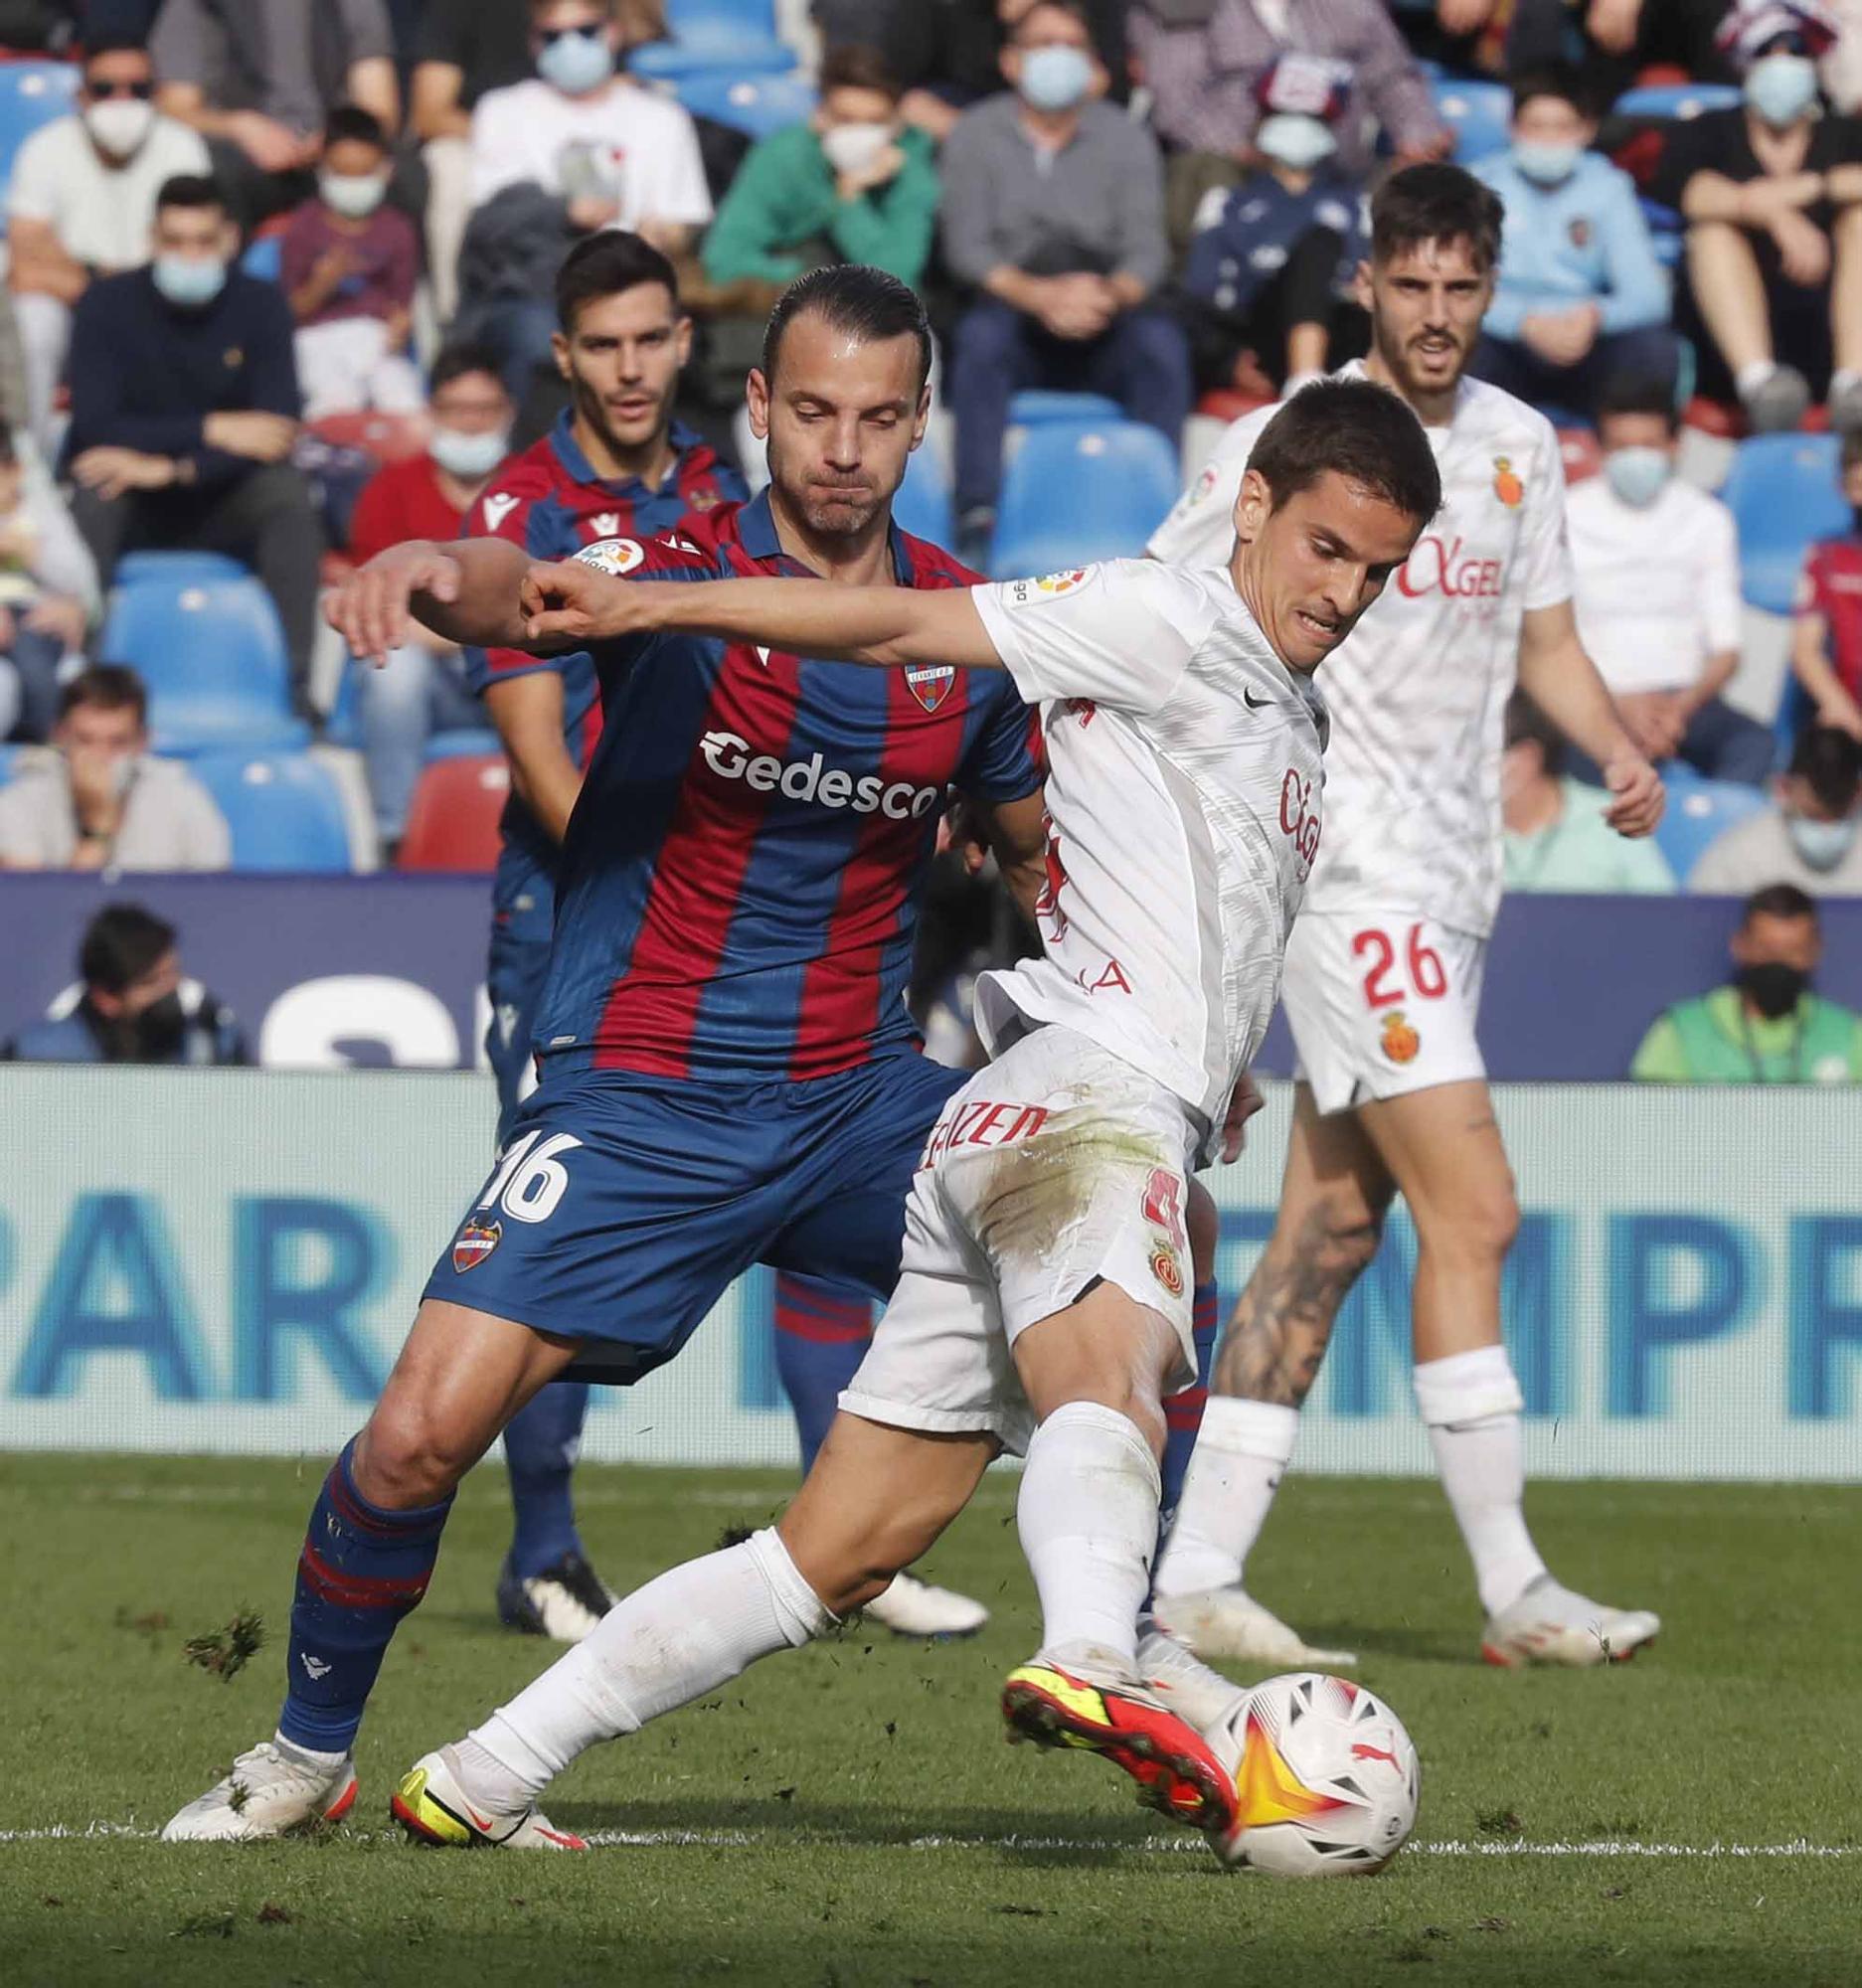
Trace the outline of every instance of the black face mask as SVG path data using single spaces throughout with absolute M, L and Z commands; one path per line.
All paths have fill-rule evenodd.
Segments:
M 134 1045 L 133 1060 L 144 1063 L 163 1063 L 173 1060 L 181 1048 L 187 1028 L 187 1015 L 178 992 L 160 998 L 141 1011 L 132 1024 Z
M 1805 971 L 1780 962 L 1766 962 L 1741 967 L 1735 981 L 1742 993 L 1766 1019 L 1776 1021 L 1791 1013 L 1809 988 L 1809 976 Z

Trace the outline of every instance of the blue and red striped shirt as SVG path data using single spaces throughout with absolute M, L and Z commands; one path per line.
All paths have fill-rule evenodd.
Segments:
M 606 719 L 562 852 L 553 960 L 535 1031 L 544 1069 L 606 1068 L 668 1077 L 762 1080 L 826 1076 L 918 1039 L 904 1002 L 918 911 L 945 799 L 953 787 L 984 803 L 1032 794 L 1042 781 L 1036 721 L 1003 671 L 880 670 L 667 633 L 594 647 Z M 724 507 L 647 546 L 639 577 L 690 581 L 757 575 L 809 576 L 780 551 L 766 493 L 744 507 Z M 890 545 L 899 584 L 938 588 L 967 585 L 976 578 L 943 552 L 894 529 Z

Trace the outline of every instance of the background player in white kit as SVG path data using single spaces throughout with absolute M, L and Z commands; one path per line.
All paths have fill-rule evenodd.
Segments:
M 1422 428 L 1393 396 L 1350 382 L 1309 389 L 1267 429 L 1234 506 L 1229 569 L 1190 573 L 1136 561 L 947 593 L 808 582 L 617 583 L 581 566 L 532 568 L 532 638 L 597 643 L 623 633 L 693 631 L 801 654 L 897 665 L 1004 666 L 1046 721 L 1051 847 L 1043 957 L 982 980 L 978 1016 L 995 1060 L 951 1100 L 930 1139 L 908 1207 L 903 1277 L 808 1479 L 777 1527 L 665 1574 L 619 1603 L 576 1649 L 466 1740 L 427 1755 L 403 1779 L 393 1809 L 412 1832 L 440 1843 L 563 1843 L 534 1812 L 540 1790 L 586 1747 L 712 1691 L 757 1658 L 822 1633 L 931 1546 L 1002 1448 L 1027 1452 L 1017 1518 L 1043 1610 L 1042 1650 L 1006 1681 L 1003 1711 L 1015 1735 L 1099 1751 L 1134 1777 L 1154 1807 L 1208 1829 L 1233 1822 L 1235 1787 L 1208 1743 L 1153 1686 L 1186 1707 L 1181 1651 L 1153 1633 L 1162 1680 L 1138 1649 L 1158 1515 L 1164 1397 L 1194 1379 L 1183 1206 L 1190 1172 L 1221 1148 L 1226 1112 L 1270 1020 L 1284 943 L 1318 845 L 1323 712 L 1304 681 L 1400 568 L 1440 499 L 1439 477 Z
M 1627 1656 L 1659 1628 L 1654 1614 L 1606 1607 L 1552 1580 L 1525 1525 L 1521 1394 L 1501 1337 L 1501 1271 L 1519 1217 L 1474 1031 L 1485 946 L 1501 891 L 1500 770 L 1503 711 L 1515 681 L 1605 771 L 1617 832 L 1646 836 L 1660 820 L 1662 785 L 1625 731 L 1575 629 L 1559 444 L 1549 421 L 1515 398 L 1463 375 L 1491 295 L 1502 221 L 1499 199 L 1457 167 L 1425 164 L 1393 174 L 1373 200 L 1372 257 L 1358 279 L 1374 332 L 1369 360 L 1344 369 L 1401 395 L 1425 422 L 1440 468 L 1445 502 L 1376 613 L 1328 663 L 1324 692 L 1331 717 L 1324 849 L 1286 954 L 1283 1000 L 1301 1066 L 1277 1225 L 1229 1323 L 1174 1530 L 1159 1563 L 1157 1615 L 1201 1654 L 1287 1664 L 1352 1662 L 1349 1652 L 1313 1650 L 1244 1590 L 1244 1566 L 1294 1446 L 1298 1409 L 1315 1378 L 1340 1304 L 1374 1253 L 1394 1195 L 1404 1194 L 1420 1240 L 1413 1305 L 1416 1397 L 1448 1498 L 1473 1561 L 1491 1662 L 1589 1664 Z M 1153 558 L 1192 570 L 1226 563 L 1232 498 L 1273 410 L 1240 419 L 1149 545 Z

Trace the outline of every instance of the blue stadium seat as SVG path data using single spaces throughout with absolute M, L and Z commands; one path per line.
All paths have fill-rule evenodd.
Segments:
M 796 52 L 778 39 L 772 0 L 669 0 L 667 11 L 672 40 L 643 46 L 629 54 L 628 67 L 635 75 L 650 80 L 666 81 L 706 71 L 722 71 L 740 75 L 785 72 L 795 66 Z
M 72 111 L 80 82 L 78 67 L 69 63 L 29 61 L 0 65 L 0 185 L 8 179 L 19 147 L 40 127 Z
M 307 729 L 291 716 L 288 665 L 282 632 L 270 597 L 255 579 L 243 574 L 236 578 L 186 577 L 148 579 L 113 588 L 98 652 L 100 659 L 132 665 L 149 688 L 155 747 L 163 752 L 190 753 L 214 750 L 286 751 L 307 744 Z
M 1629 118 L 1691 119 L 1705 111 L 1735 107 L 1742 102 L 1742 92 L 1738 85 L 1691 82 L 1686 83 L 1645 85 L 1631 88 L 1618 97 L 1612 107 L 1612 115 Z
M 339 789 L 327 769 L 306 753 L 250 753 L 214 752 L 192 759 L 191 768 L 212 794 L 231 828 L 234 869 L 244 871 L 317 873 L 347 873 L 352 867 L 348 826 Z
M 896 523 L 907 533 L 949 550 L 955 537 L 953 495 L 949 474 L 933 440 L 928 439 L 909 458 L 904 481 L 894 500 L 893 512 Z
M 260 237 L 251 242 L 240 258 L 240 266 L 243 272 L 258 280 L 276 283 L 281 277 L 282 236 L 275 234 Z
M 445 731 L 430 735 L 422 750 L 424 763 L 461 757 L 477 757 L 500 754 L 503 748 L 499 735 L 491 728 L 471 728 Z
M 1787 668 L 1774 721 L 1775 764 L 1779 770 L 1787 765 L 1798 735 L 1815 718 L 1815 707 L 1810 695 L 1794 673 Z
M 806 76 L 798 70 L 787 74 L 746 74 L 738 68 L 728 72 L 704 70 L 671 79 L 672 93 L 690 112 L 742 130 L 756 140 L 807 119 L 816 107 L 816 91 Z
M 23 748 L 17 746 L 0 743 L 0 786 L 10 779 L 19 753 Z
M 1503 83 L 1459 79 L 1441 79 L 1431 85 L 1437 113 L 1455 135 L 1454 159 L 1463 165 L 1507 148 L 1510 143 L 1511 94 Z
M 1706 779 L 1679 760 L 1666 762 L 1661 770 L 1668 789 L 1667 807 L 1654 838 L 1679 883 L 1685 885 L 1688 876 L 1709 845 L 1728 829 L 1769 805 L 1766 790 L 1741 783 Z
M 1840 439 L 1834 434 L 1787 433 L 1756 435 L 1741 442 L 1720 495 L 1733 511 L 1740 535 L 1743 595 L 1753 606 L 1780 615 L 1791 611 L 1804 556 L 1813 540 L 1848 534 L 1852 525 L 1850 509 L 1837 484 Z
M 1111 558 L 1141 555 L 1148 537 L 1178 496 L 1181 480 L 1177 451 L 1155 429 L 1121 421 L 1095 425 L 1045 424 L 1031 428 L 1006 469 L 990 565 L 998 579 L 1065 570 Z
M 1123 420 L 1123 410 L 1116 401 L 1095 394 L 1036 389 L 1019 392 L 1012 397 L 1009 415 L 1010 425 L 1034 426 L 1050 422 L 1100 423 Z

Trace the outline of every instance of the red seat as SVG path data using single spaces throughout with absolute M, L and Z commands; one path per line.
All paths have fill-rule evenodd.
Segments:
M 1197 404 L 1196 413 L 1232 422 L 1271 403 L 1269 399 L 1227 390 L 1206 393 Z
M 311 432 L 332 446 L 359 449 L 382 463 L 391 463 L 419 455 L 425 448 L 431 425 L 423 414 L 393 414 L 370 411 L 328 414 L 308 424 Z
M 1602 467 L 1603 453 L 1597 434 L 1588 428 L 1567 428 L 1558 430 L 1558 434 L 1566 484 L 1574 485 L 1598 473 Z
M 508 766 L 501 755 L 479 755 L 432 761 L 423 768 L 414 796 L 397 863 L 402 870 L 489 873 L 495 868 L 500 846 L 498 823 L 510 786 Z

